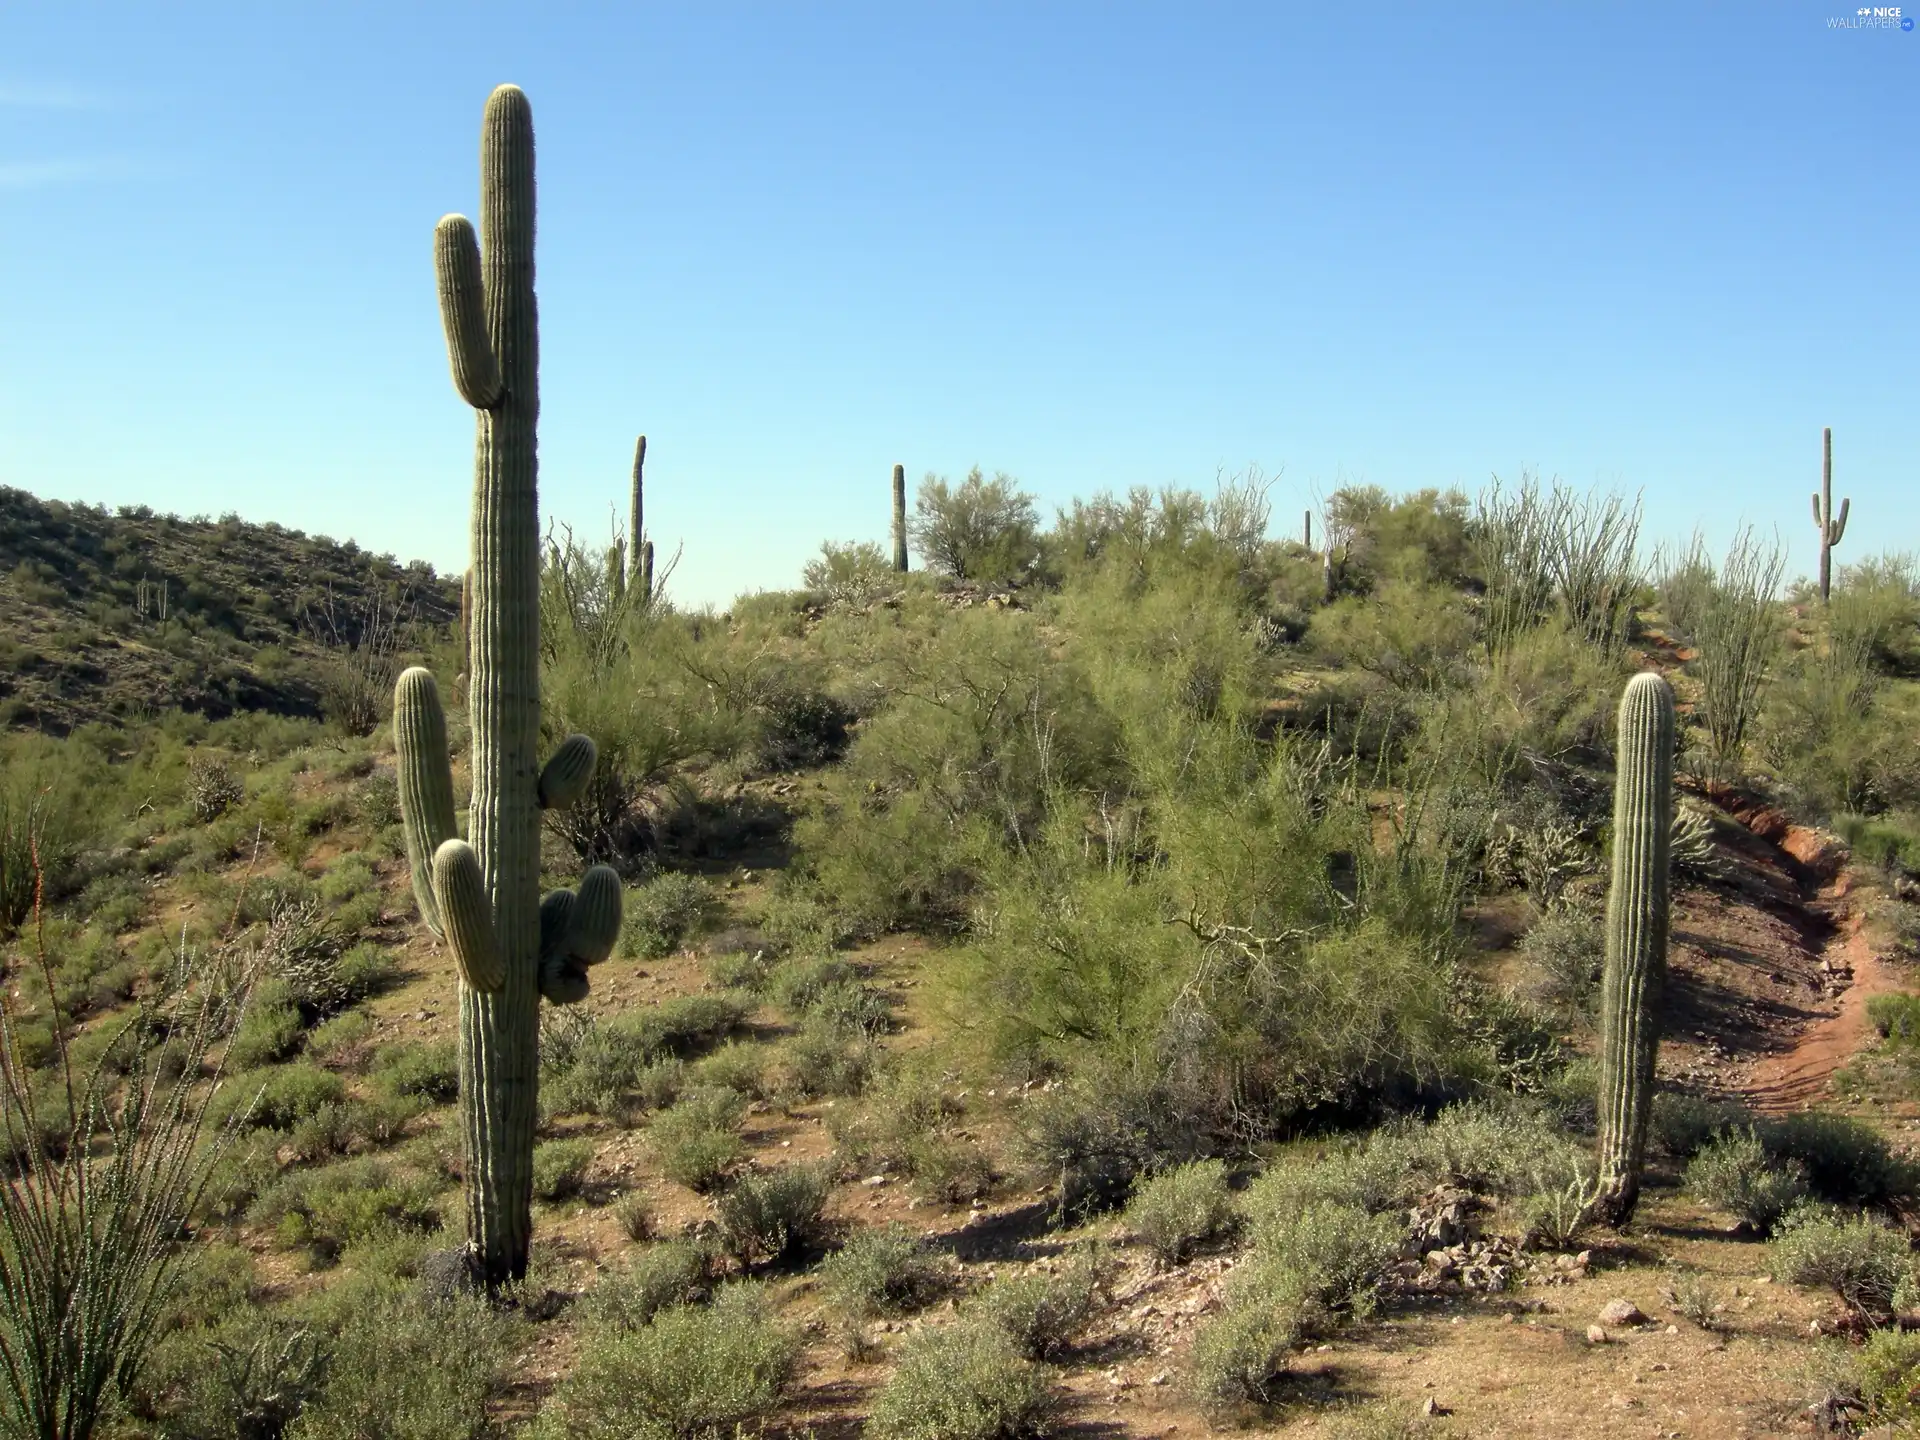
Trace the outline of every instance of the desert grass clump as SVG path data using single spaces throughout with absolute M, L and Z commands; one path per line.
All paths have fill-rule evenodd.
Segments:
M 1775 1160 L 1751 1127 L 1725 1132 L 1697 1151 L 1686 1168 L 1686 1188 L 1700 1202 L 1730 1213 L 1757 1232 L 1766 1234 L 1809 1193 L 1807 1170 L 1803 1163 L 1790 1156 Z
M 797 1338 L 770 1315 L 765 1297 L 756 1285 L 737 1283 L 722 1287 L 709 1307 L 668 1307 L 639 1329 L 617 1329 L 592 1336 L 571 1373 L 560 1383 L 535 1426 L 539 1436 L 583 1440 L 723 1440 L 762 1419 L 776 1407 L 793 1374 L 799 1347 Z
M 759 1262 L 778 1262 L 817 1243 L 822 1235 L 824 1208 L 831 1189 L 831 1176 L 824 1167 L 794 1164 L 769 1172 L 750 1172 L 739 1177 L 720 1196 L 716 1206 L 720 1243 L 723 1249 L 746 1267 Z
M 1214 1159 L 1193 1162 L 1138 1181 L 1124 1217 L 1129 1230 L 1147 1248 L 1160 1268 L 1171 1269 L 1183 1264 L 1199 1247 L 1225 1234 L 1235 1219 L 1224 1162 Z
M 1002 1329 L 983 1321 L 962 1319 L 951 1324 L 919 1330 L 904 1346 L 895 1370 L 875 1401 L 868 1426 L 878 1440 L 1007 1440 L 1042 1433 L 1055 1398 L 1046 1370 L 1024 1356 Z
M 1803 1205 L 1781 1220 L 1768 1247 L 1768 1266 L 1775 1279 L 1801 1286 L 1830 1289 L 1854 1311 L 1869 1318 L 1891 1315 L 1897 1298 L 1913 1283 L 1911 1246 L 1904 1232 L 1869 1216 L 1850 1217 L 1821 1205 Z

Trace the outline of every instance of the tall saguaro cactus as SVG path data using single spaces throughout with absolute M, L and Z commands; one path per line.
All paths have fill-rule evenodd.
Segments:
M 642 579 L 643 547 L 644 542 L 643 473 L 648 438 L 643 434 L 637 439 L 631 475 L 630 532 L 627 554 L 633 571 L 628 578 L 637 584 Z
M 1843 497 L 1837 518 L 1833 513 L 1831 489 L 1832 475 L 1832 434 L 1830 426 L 1823 429 L 1823 467 L 1821 491 L 1813 497 L 1813 514 L 1820 537 L 1819 566 L 1819 589 L 1823 604 L 1829 602 L 1831 578 L 1831 549 L 1842 542 L 1851 502 Z
M 618 876 L 605 866 L 589 869 L 577 890 L 540 895 L 540 810 L 570 803 L 586 786 L 596 755 L 588 737 L 572 735 L 539 767 L 539 535 L 537 505 L 538 338 L 534 278 L 534 150 L 530 106 L 519 88 L 502 85 L 487 101 L 482 132 L 481 246 L 467 218 L 449 214 L 435 229 L 435 260 L 440 304 L 456 389 L 476 413 L 476 465 L 472 514 L 468 654 L 472 786 L 469 841 L 457 836 L 445 720 L 434 678 L 423 667 L 406 670 L 396 686 L 395 735 L 407 849 L 422 917 L 450 945 L 459 972 L 461 1117 L 467 1155 L 468 1248 L 478 1276 L 490 1286 L 524 1275 L 530 1235 L 532 1155 L 537 1112 L 539 998 L 567 1004 L 587 994 L 585 967 L 608 957 L 619 930 L 621 892 Z
M 896 572 L 904 574 L 909 570 L 906 521 L 906 489 L 904 465 L 895 463 L 892 474 L 892 512 L 893 565 Z
M 1613 1226 L 1627 1223 L 1635 1209 L 1644 1159 L 1669 938 L 1669 875 L 1675 699 L 1666 679 L 1648 671 L 1629 680 L 1619 710 L 1611 882 L 1607 909 L 1599 1093 L 1599 1173 L 1595 1215 Z

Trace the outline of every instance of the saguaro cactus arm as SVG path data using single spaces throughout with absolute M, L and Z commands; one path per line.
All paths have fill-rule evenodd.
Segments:
M 1607 911 L 1600 1064 L 1598 1218 L 1616 1226 L 1628 1222 L 1637 1202 L 1651 1102 L 1668 948 L 1674 704 L 1671 687 L 1662 676 L 1649 671 L 1634 677 L 1626 687 L 1619 713 L 1611 879 Z
M 432 867 L 438 848 L 456 834 L 455 811 L 444 713 L 432 673 L 421 667 L 411 667 L 398 678 L 395 699 L 395 736 L 399 794 L 408 859 L 416 898 L 425 922 L 436 935 L 445 935 L 434 889 Z
M 474 409 L 489 410 L 502 399 L 503 386 L 498 361 L 487 335 L 485 307 L 486 294 L 479 250 L 474 228 L 467 218 L 458 214 L 445 216 L 436 227 L 434 250 L 438 296 L 456 390 Z

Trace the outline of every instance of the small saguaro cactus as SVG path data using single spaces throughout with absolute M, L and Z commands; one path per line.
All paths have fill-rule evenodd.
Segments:
M 1656 672 L 1643 672 L 1628 682 L 1619 709 L 1611 877 L 1607 909 L 1602 1000 L 1599 1105 L 1599 1175 L 1593 1213 L 1615 1227 L 1627 1223 L 1637 1203 L 1651 1102 L 1669 938 L 1669 865 L 1673 800 L 1674 697 L 1669 683 Z
M 643 542 L 640 571 L 640 602 L 646 606 L 651 606 L 654 599 L 654 543 L 650 540 Z
M 909 570 L 906 516 L 906 487 L 904 465 L 895 463 L 892 473 L 892 519 L 893 565 L 896 572 L 904 574 Z
M 476 471 L 472 513 L 468 651 L 472 789 L 468 840 L 457 836 L 444 713 L 432 674 L 417 666 L 402 673 L 395 690 L 395 740 L 408 857 L 421 916 L 453 952 L 460 979 L 460 1112 L 465 1141 L 468 1249 L 476 1276 L 490 1287 L 525 1275 L 531 1220 L 532 1158 L 537 1112 L 539 998 L 570 1004 L 587 994 L 585 968 L 608 957 L 619 930 L 621 889 L 617 874 L 603 865 L 587 871 L 577 892 L 540 893 L 540 811 L 572 803 L 590 779 L 596 751 L 587 736 L 569 735 L 539 767 L 539 533 L 537 507 L 538 342 L 534 278 L 534 153 L 530 106 L 519 88 L 502 85 L 487 101 L 482 134 L 481 248 L 470 220 L 450 214 L 435 229 L 435 258 L 440 302 L 456 390 L 476 410 Z
M 1850 501 L 1843 497 L 1837 518 L 1832 510 L 1832 434 L 1830 426 L 1823 429 L 1823 467 L 1821 492 L 1813 496 L 1813 514 L 1820 539 L 1819 562 L 1819 588 L 1823 605 L 1829 601 L 1831 581 L 1831 550 L 1842 541 L 1848 517 Z
M 647 436 L 642 436 L 634 444 L 634 506 L 628 517 L 628 535 L 626 539 L 626 559 L 635 568 L 628 578 L 636 588 L 646 589 L 639 586 L 639 568 L 643 559 L 641 548 L 647 539 L 647 512 L 645 508 L 645 490 L 641 476 L 647 467 Z

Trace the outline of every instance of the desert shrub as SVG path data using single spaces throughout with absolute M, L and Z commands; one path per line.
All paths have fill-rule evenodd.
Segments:
M 991 1192 L 997 1175 L 991 1158 L 978 1141 L 970 1137 L 931 1134 L 918 1137 L 907 1146 L 905 1167 L 915 1197 L 926 1201 L 956 1206 L 982 1197 Z
M 1888 1433 L 1905 1433 L 1920 1417 L 1920 1335 L 1900 1328 L 1874 1329 L 1860 1347 L 1836 1346 L 1826 1352 L 1828 1393 L 1858 1411 L 1862 1424 L 1891 1427 Z
M 648 1131 L 649 1141 L 667 1177 L 692 1189 L 704 1191 L 717 1185 L 746 1152 L 737 1128 L 746 1108 L 741 1096 L 729 1090 L 708 1090 L 691 1093 L 654 1118 Z
M 284 1060 L 298 1048 L 303 1031 L 303 1020 L 290 988 L 284 982 L 264 981 L 257 986 L 242 1022 L 229 1042 L 224 1063 L 230 1072 L 251 1070 Z
M 767 1086 L 765 1074 L 768 1062 L 767 1047 L 747 1041 L 730 1041 L 688 1067 L 690 1080 L 696 1086 L 729 1089 L 749 1098 L 764 1098 Z
M 845 1314 L 862 1319 L 871 1315 L 903 1313 L 929 1303 L 945 1290 L 948 1281 L 946 1269 L 938 1256 L 902 1226 L 860 1231 L 822 1265 L 820 1272 L 822 1285 L 835 1307 Z
M 818 1242 L 822 1232 L 825 1204 L 831 1189 L 830 1173 L 822 1167 L 793 1164 L 770 1172 L 750 1172 L 739 1177 L 720 1195 L 716 1209 L 722 1248 L 746 1266 L 760 1261 L 777 1262 Z
M 1757 1131 L 1770 1156 L 1803 1164 L 1811 1192 L 1822 1200 L 1848 1205 L 1883 1205 L 1911 1196 L 1920 1180 L 1913 1163 L 1896 1154 L 1882 1135 L 1861 1120 L 1810 1110 L 1769 1119 Z
M 1920 658 L 1920 574 L 1911 555 L 1883 555 L 1841 568 L 1828 607 L 1829 624 L 1837 642 L 1863 652 L 1878 669 L 1894 675 L 1912 675 Z
M 1667 1293 L 1674 1311 L 1704 1330 L 1713 1331 L 1724 1327 L 1725 1296 L 1721 1288 L 1708 1276 L 1698 1271 L 1676 1269 L 1670 1273 Z
M 775 1003 L 794 1016 L 803 1017 L 831 990 L 841 986 L 858 984 L 859 973 L 846 959 L 830 954 L 822 957 L 790 959 L 773 968 L 769 977 L 770 994 Z
M 827 541 L 822 543 L 820 556 L 807 562 L 803 569 L 803 583 L 828 603 L 856 608 L 865 607 L 901 583 L 889 558 L 876 543 L 869 541 L 841 543 Z
M 921 481 L 907 528 L 913 547 L 929 569 L 965 580 L 1000 581 L 1023 578 L 1040 551 L 1033 497 L 1019 491 L 1013 478 L 998 473 L 989 482 L 976 466 L 957 487 L 930 474 Z
M 1205 1408 L 1217 1410 L 1269 1401 L 1295 1344 L 1318 1333 L 1323 1319 L 1307 1292 L 1302 1276 L 1280 1274 L 1271 1288 L 1260 1290 L 1240 1282 L 1237 1273 L 1224 1308 L 1197 1328 L 1188 1356 L 1188 1389 Z
M 289 1129 L 327 1105 L 340 1103 L 345 1097 L 345 1086 L 339 1077 L 306 1062 L 264 1068 L 227 1083 L 215 1096 L 210 1113 L 222 1123 L 246 1110 L 245 1123 L 257 1128 Z
M 1711 1140 L 1724 1133 L 1752 1123 L 1752 1115 L 1741 1105 L 1661 1090 L 1655 1094 L 1651 1110 L 1649 1133 L 1650 1141 L 1669 1157 L 1682 1161 L 1690 1159 Z
M 329 1341 L 331 1357 L 321 1395 L 304 1409 L 289 1434 L 301 1440 L 476 1440 L 488 1431 L 487 1403 L 503 1390 L 517 1330 L 513 1322 L 478 1299 L 456 1299 L 432 1305 L 411 1298 L 359 1298 L 359 1303 L 347 1308 Z
M 542 1433 L 586 1440 L 720 1440 L 773 1411 L 789 1381 L 798 1355 L 798 1340 L 770 1316 L 764 1296 L 752 1285 L 723 1286 L 710 1307 L 665 1309 L 640 1328 L 621 1328 L 591 1336 L 573 1371 L 559 1384 L 542 1419 Z
M 583 1305 L 596 1331 L 632 1331 L 645 1327 L 663 1310 L 672 1306 L 694 1303 L 704 1298 L 709 1288 L 707 1257 L 697 1245 L 683 1240 L 665 1240 L 630 1254 L 623 1266 L 603 1272 L 587 1294 Z
M 1755 1132 L 1750 1128 L 1723 1133 L 1700 1149 L 1686 1167 L 1686 1189 L 1701 1202 L 1731 1213 L 1763 1234 L 1770 1232 L 1781 1218 L 1809 1193 L 1806 1166 L 1791 1156 L 1777 1162 L 1770 1158 Z
M 1234 1216 L 1224 1163 L 1216 1159 L 1190 1163 L 1137 1182 L 1125 1216 L 1129 1230 L 1146 1246 L 1162 1269 L 1183 1265 L 1197 1247 L 1218 1237 L 1231 1226 Z
M 392 1096 L 418 1096 L 434 1104 L 448 1104 L 458 1098 L 459 1076 L 456 1050 L 451 1042 L 433 1043 L 408 1042 L 381 1050 L 374 1058 L 373 1071 L 375 1082 L 382 1092 Z
M 711 885 L 697 876 L 668 871 L 627 892 L 623 904 L 620 954 L 635 959 L 658 959 L 670 954 L 699 929 L 714 903 Z
M 776 681 L 755 687 L 754 706 L 760 726 L 752 757 L 759 770 L 776 773 L 817 767 L 837 759 L 845 752 L 855 715 L 851 709 L 828 692 L 796 681 L 791 675 L 780 674 Z
M 1895 1046 L 1906 1046 L 1920 1040 L 1920 995 L 1904 992 L 1871 996 L 1867 1002 L 1868 1016 L 1879 1034 Z
M 706 972 L 713 983 L 723 988 L 759 993 L 767 983 L 775 964 L 764 945 L 717 948 L 706 961 Z
M 962 1312 L 1003 1330 L 1020 1354 L 1032 1360 L 1048 1360 L 1063 1353 L 1094 1313 L 1103 1281 L 1102 1257 L 1082 1249 L 1057 1271 L 1001 1275 L 968 1299 Z
M 1604 958 L 1605 932 L 1599 917 L 1576 905 L 1562 904 L 1552 907 L 1528 930 L 1521 943 L 1521 952 L 1540 974 L 1539 991 L 1541 998 L 1556 1003 L 1580 1006 L 1590 1003 L 1597 993 Z
M 1561 1149 L 1541 1155 L 1530 1168 L 1530 1182 L 1518 1206 L 1528 1242 L 1548 1249 L 1570 1250 L 1591 1220 L 1592 1204 L 1598 1193 L 1596 1168 L 1587 1156 Z
M 295 1123 L 286 1143 L 297 1159 L 316 1160 L 361 1148 L 388 1146 L 402 1138 L 408 1123 L 427 1107 L 419 1097 L 403 1096 L 368 1100 L 352 1099 L 324 1104 Z
M 1849 1218 L 1821 1206 L 1804 1205 L 1780 1221 L 1768 1246 L 1769 1269 L 1776 1279 L 1806 1287 L 1831 1289 L 1852 1309 L 1867 1315 L 1887 1315 L 1893 1310 L 1896 1295 L 1911 1281 L 1911 1249 L 1905 1233 L 1868 1216 Z
M 908 1170 L 910 1147 L 962 1113 L 963 1102 L 949 1096 L 933 1073 L 925 1067 L 899 1068 L 886 1073 L 870 1091 L 861 1105 L 837 1105 L 825 1115 L 826 1126 L 843 1160 L 862 1173 Z
M 984 1322 L 963 1319 L 947 1325 L 920 1329 L 904 1346 L 894 1372 L 877 1397 L 867 1426 L 879 1440 L 1004 1440 L 1041 1432 L 1054 1401 L 1046 1371 L 1024 1356 L 1001 1328 Z
M 1448 686 L 1463 678 L 1465 663 L 1475 640 L 1473 621 L 1456 590 L 1437 586 L 1388 579 L 1366 597 L 1345 597 L 1314 615 L 1308 638 L 1331 662 L 1356 667 L 1402 689 L 1421 691 Z
M 825 1016 L 809 1016 L 783 1048 L 785 1067 L 794 1089 L 801 1095 L 810 1097 L 858 1095 L 865 1087 L 879 1058 L 879 1049 L 871 1034 L 861 1029 L 844 1026 Z
M 555 1139 L 535 1145 L 532 1160 L 532 1188 L 536 1198 L 551 1202 L 567 1198 L 578 1192 L 594 1157 L 593 1142 L 583 1139 Z
M 631 1241 L 642 1242 L 653 1238 L 655 1227 L 654 1209 L 650 1200 L 643 1194 L 635 1192 L 622 1197 L 613 1207 L 615 1218 L 622 1233 Z

